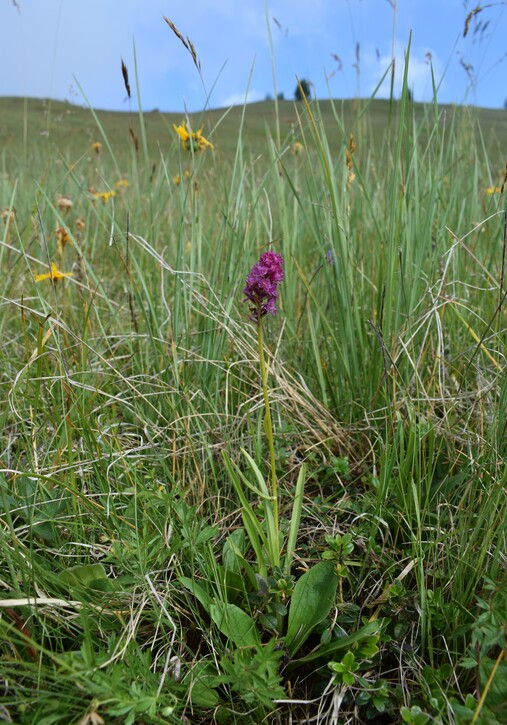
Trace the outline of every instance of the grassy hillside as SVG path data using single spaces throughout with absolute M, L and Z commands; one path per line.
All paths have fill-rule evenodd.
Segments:
M 10 163 L 18 163 L 24 153 L 40 155 L 43 138 L 47 139 L 46 147 L 77 153 L 86 151 L 89 144 L 102 138 L 89 109 L 71 104 L 41 99 L 0 98 L 0 142 Z M 204 125 L 207 131 L 216 128 L 216 145 L 225 154 L 235 153 L 241 119 L 244 113 L 245 142 L 259 153 L 264 152 L 267 129 L 275 136 L 277 125 L 275 102 L 267 101 L 247 105 L 245 113 L 243 107 L 209 111 L 193 116 L 198 124 Z M 368 140 L 381 144 L 385 129 L 396 120 L 399 104 L 384 100 L 365 100 L 319 101 L 319 115 L 325 128 L 334 129 L 336 113 L 342 119 L 344 127 L 352 132 L 361 126 L 368 130 Z M 507 113 L 503 110 L 451 107 L 437 109 L 442 123 L 453 124 L 456 115 L 471 117 L 481 131 L 481 136 L 491 156 L 502 162 L 502 154 L 507 144 Z M 111 112 L 97 110 L 97 116 L 106 136 L 114 140 L 116 153 L 128 152 L 132 144 L 131 130 L 140 139 L 139 115 L 135 112 Z M 154 111 L 143 114 L 148 143 L 167 145 L 172 132 L 172 124 L 181 122 L 183 114 L 167 114 Z M 291 101 L 278 101 L 278 123 L 282 139 L 294 132 L 298 133 L 303 107 Z M 410 111 L 416 123 L 429 130 L 434 122 L 434 110 L 423 104 L 413 103 Z M 330 135 L 329 142 L 339 147 L 341 140 Z
M 177 135 L 182 115 L 110 113 L 39 100 L 0 99 L 0 267 L 3 281 L 0 314 L 0 718 L 22 724 L 300 723 L 505 724 L 507 581 L 506 577 L 507 389 L 505 153 L 507 146 L 507 115 L 503 112 L 412 104 L 406 88 L 402 100 L 263 104 L 193 116 Z M 278 312 L 264 315 L 266 298 Z

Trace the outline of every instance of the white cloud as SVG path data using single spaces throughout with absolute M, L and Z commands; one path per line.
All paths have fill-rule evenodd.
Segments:
M 261 100 L 274 90 L 264 0 L 186 0 L 185 4 L 162 0 L 106 0 L 20 0 L 20 13 L 9 0 L 0 0 L 0 26 L 4 31 L 0 48 L 0 95 L 50 96 L 84 102 L 72 77 L 77 78 L 92 105 L 99 108 L 130 109 L 121 77 L 120 57 L 127 63 L 133 93 L 132 110 L 136 109 L 133 46 L 135 40 L 141 97 L 145 110 L 156 107 L 164 110 L 201 109 L 207 104 L 243 103 L 245 91 L 251 84 L 248 101 Z M 392 11 L 388 3 L 377 0 L 312 0 L 268 0 L 268 16 L 272 39 L 277 90 L 292 96 L 296 76 L 312 79 L 320 96 L 327 97 L 328 89 L 323 68 L 330 74 L 338 67 L 331 54 L 338 53 L 343 63 L 342 69 L 330 78 L 331 93 L 337 97 L 355 95 L 359 79 L 361 95 L 372 93 L 391 62 Z M 398 36 L 405 41 L 411 28 L 415 31 L 407 80 L 416 100 L 429 100 L 432 96 L 431 67 L 425 56 L 431 49 L 437 86 L 445 70 L 445 84 L 438 93 L 439 101 L 458 100 L 466 81 L 452 42 L 458 26 L 461 41 L 463 18 L 462 2 L 455 0 L 438 25 L 434 23 L 435 10 L 451 4 L 440 0 L 407 0 L 399 5 L 396 27 Z M 503 57 L 505 33 L 499 25 L 488 45 L 488 60 L 473 61 L 481 78 L 480 97 L 488 105 L 503 103 L 501 85 L 504 69 L 498 58 Z M 163 15 L 168 16 L 185 37 L 190 36 L 202 65 L 201 78 L 187 50 L 164 22 Z M 394 92 L 399 98 L 405 61 L 403 43 L 395 43 L 396 80 Z M 390 73 L 377 94 L 384 97 L 390 94 Z M 356 43 L 360 43 L 360 75 L 354 70 Z
M 258 102 L 259 101 L 264 100 L 266 94 L 255 90 L 249 90 L 246 95 L 246 102 L 245 100 L 245 92 L 234 93 L 222 98 L 220 102 L 220 106 L 226 108 L 230 106 L 239 105 L 243 105 L 245 102 L 248 103 Z
M 414 101 L 430 101 L 433 97 L 432 69 L 437 90 L 442 79 L 442 64 L 435 52 L 430 49 L 416 49 L 412 47 L 410 52 L 407 81 L 409 90 L 413 93 Z M 391 53 L 384 53 L 377 58 L 376 54 L 368 52 L 365 58 L 365 62 L 369 84 L 368 90 L 371 95 L 384 75 L 388 71 L 376 94 L 380 98 L 389 97 L 391 90 L 391 69 L 392 57 Z M 400 41 L 396 41 L 394 49 L 395 75 L 394 86 L 394 95 L 398 98 L 401 94 L 407 57 L 405 48 Z

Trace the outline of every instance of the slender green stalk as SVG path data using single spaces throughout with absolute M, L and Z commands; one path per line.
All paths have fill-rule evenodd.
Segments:
M 264 352 L 263 331 L 262 318 L 260 317 L 257 324 L 259 357 L 261 376 L 261 382 L 263 393 L 265 410 L 264 421 L 264 429 L 268 443 L 270 460 L 271 493 L 272 499 L 274 525 L 275 529 L 274 534 L 278 556 L 277 562 L 272 562 L 274 566 L 279 566 L 280 561 L 279 556 L 279 516 L 278 493 L 278 483 L 276 471 L 276 465 L 274 439 L 272 420 L 270 410 L 268 387 L 268 369 L 266 364 Z

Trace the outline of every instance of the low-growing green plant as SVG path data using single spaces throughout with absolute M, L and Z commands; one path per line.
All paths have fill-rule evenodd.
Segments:
M 232 688 L 239 691 L 243 700 L 253 707 L 273 707 L 274 699 L 283 697 L 282 669 L 290 668 L 299 659 L 302 664 L 308 661 L 300 652 L 316 628 L 326 620 L 334 604 L 339 578 L 344 573 L 336 568 L 344 565 L 343 557 L 352 551 L 351 534 L 345 535 L 343 545 L 339 541 L 340 537 L 328 537 L 335 560 L 312 565 L 297 581 L 292 573 L 292 561 L 297 542 L 303 502 L 305 467 L 301 466 L 291 509 L 287 543 L 283 538 L 279 516 L 280 506 L 276 464 L 275 438 L 271 416 L 268 387 L 268 372 L 264 353 L 263 320 L 268 312 L 274 313 L 278 284 L 283 280 L 282 257 L 272 252 L 263 254 L 248 276 L 244 294 L 251 304 L 250 315 L 257 329 L 261 384 L 264 403 L 264 430 L 268 445 L 271 474 L 267 483 L 256 461 L 243 449 L 242 453 L 248 465 L 246 473 L 224 453 L 224 459 L 241 506 L 244 528 L 236 529 L 226 540 L 222 555 L 222 566 L 214 567 L 222 585 L 216 579 L 205 585 L 187 577 L 181 577 L 179 581 L 196 597 L 220 632 L 226 637 L 232 650 L 231 658 L 221 662 L 221 668 L 236 675 L 236 685 L 231 681 Z M 356 642 L 362 641 L 362 652 L 366 657 L 365 641 L 378 638 L 368 634 L 373 629 L 380 631 L 380 625 L 365 624 L 354 636 Z M 323 648 L 323 658 L 330 657 L 332 652 L 346 646 L 338 639 L 332 642 L 328 639 Z M 260 502 L 260 515 L 256 511 L 248 497 L 253 493 Z M 319 647 L 312 651 L 312 659 L 319 656 Z M 373 646 L 368 651 L 371 656 L 378 650 Z M 249 474 L 253 474 L 254 482 L 249 480 Z

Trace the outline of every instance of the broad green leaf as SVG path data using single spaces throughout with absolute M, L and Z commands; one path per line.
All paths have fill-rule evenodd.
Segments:
M 202 530 L 197 533 L 194 544 L 196 547 L 203 544 L 217 536 L 219 533 L 219 526 L 205 526 Z
M 257 585 L 256 574 L 254 569 L 244 556 L 245 538 L 243 529 L 238 529 L 230 536 L 229 536 L 224 546 L 223 553 L 224 567 L 228 572 L 234 568 L 234 566 L 231 560 L 233 556 L 240 573 L 242 568 L 243 568 L 247 576 L 252 587 L 256 589 Z M 237 539 L 241 539 L 241 549 L 236 546 Z M 243 535 L 240 537 L 233 535 L 239 532 Z
M 300 468 L 296 485 L 295 494 L 293 500 L 292 513 L 290 525 L 290 529 L 287 544 L 287 548 L 284 566 L 285 573 L 288 575 L 290 574 L 292 559 L 296 547 L 299 530 L 303 500 L 304 488 L 306 477 L 306 465 L 303 463 Z
M 338 580 L 334 564 L 330 562 L 320 562 L 310 569 L 298 580 L 291 598 L 288 619 L 288 625 L 285 642 L 291 657 L 297 652 L 316 626 L 326 618 L 335 600 Z
M 229 639 L 238 647 L 246 647 L 261 646 L 260 637 L 254 621 L 250 616 L 236 605 L 228 603 L 222 603 L 218 604 L 211 604 L 209 612 L 212 619 L 223 634 Z
M 177 579 L 183 586 L 191 592 L 203 607 L 208 614 L 212 603 L 212 599 L 205 588 L 189 577 L 182 576 Z
M 246 477 L 243 477 L 245 483 L 249 488 L 263 499 L 272 500 L 272 497 L 263 475 L 255 461 L 245 449 L 241 448 L 242 453 L 246 459 L 257 480 L 259 487 L 257 488 L 250 483 Z
M 501 653 L 495 661 L 488 658 L 483 658 L 480 665 L 480 679 L 483 692 L 488 683 L 489 687 L 486 702 L 488 707 L 497 716 L 499 721 L 507 715 L 507 663 L 500 661 Z
M 330 643 L 320 646 L 305 656 L 292 661 L 288 667 L 296 666 L 313 661 L 334 656 L 338 652 L 345 649 L 349 649 L 353 645 L 362 640 L 372 636 L 379 635 L 382 627 L 382 621 L 376 620 L 368 623 L 352 634 L 332 641 Z
M 222 556 L 225 569 L 239 573 L 241 570 L 241 565 L 244 559 L 245 547 L 245 532 L 243 528 L 238 528 L 231 533 L 227 538 L 224 545 Z
M 220 698 L 215 688 L 220 685 L 223 679 L 209 663 L 204 661 L 198 661 L 185 675 L 182 680 L 182 683 L 188 691 L 190 700 L 195 707 L 209 708 L 215 707 L 220 703 Z
M 207 708 L 214 708 L 220 703 L 220 699 L 216 691 L 207 685 L 205 682 L 197 681 L 191 685 L 189 692 L 191 702 L 194 707 Z
M 250 483 L 246 477 L 240 472 L 241 476 L 248 488 L 255 492 L 264 502 L 264 516 L 266 520 L 266 540 L 267 550 L 271 566 L 274 568 L 280 566 L 280 543 L 276 534 L 278 526 L 274 516 L 274 512 L 275 500 L 262 474 L 255 461 L 244 448 L 240 448 L 257 480 L 259 487 L 258 489 Z
M 251 545 L 255 553 L 258 567 L 262 574 L 266 573 L 266 566 L 264 560 L 264 552 L 266 548 L 266 538 L 262 528 L 262 524 L 257 518 L 245 495 L 241 485 L 240 478 L 244 476 L 239 470 L 236 464 L 232 462 L 227 454 L 224 450 L 223 455 L 224 461 L 231 478 L 231 481 L 241 504 L 242 514 L 244 525 Z
M 0 511 L 7 507 L 11 511 L 15 510 L 18 516 L 28 523 L 34 536 L 38 536 L 48 543 L 54 544 L 61 539 L 57 528 L 53 522 L 65 508 L 65 503 L 60 493 L 49 493 L 44 487 L 43 481 L 27 476 L 17 476 L 15 486 L 15 495 L 5 494 L 0 498 Z M 43 491 L 43 507 L 38 499 L 38 493 Z M 4 480 L 0 480 L 0 484 L 7 490 L 10 490 Z
M 110 591 L 115 591 L 118 587 L 118 583 L 108 577 L 104 568 L 101 563 L 70 567 L 59 574 L 59 578 L 71 591 L 74 587 L 79 588 L 105 592 Z

